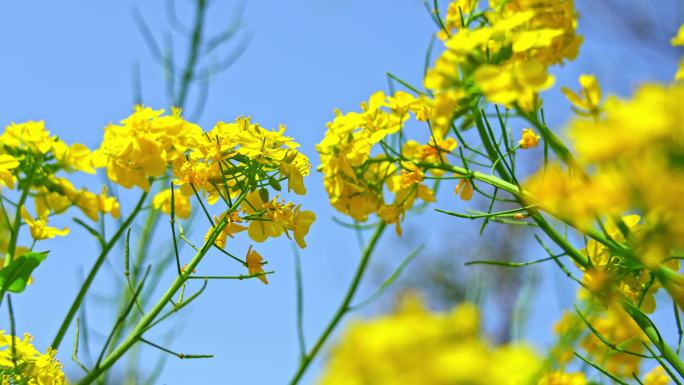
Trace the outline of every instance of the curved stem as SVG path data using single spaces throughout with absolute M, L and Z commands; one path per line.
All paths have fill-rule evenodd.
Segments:
M 679 357 L 663 340 L 660 334 L 656 329 L 652 321 L 631 304 L 627 302 L 622 305 L 624 309 L 637 324 L 661 354 L 664 359 L 676 370 L 678 374 L 684 378 L 684 364 Z
M 357 290 L 361 280 L 366 270 L 368 263 L 380 237 L 387 225 L 384 222 L 377 225 L 376 229 L 362 255 L 355 274 L 342 302 L 331 320 L 312 348 L 310 352 L 305 355 L 290 383 L 292 385 L 299 383 L 303 375 L 311 363 L 332 333 L 345 314 L 350 310 L 350 304 Z
M 109 253 L 135 218 L 142 208 L 148 194 L 144 191 L 133 211 L 125 221 L 121 225 L 110 241 L 106 243 L 81 287 L 50 346 L 57 351 L 65 335 L 67 330 L 80 307 L 86 295 L 100 268 L 106 259 Z
M 679 357 L 661 338 L 653 323 L 642 313 L 629 302 L 623 301 L 622 306 L 625 310 L 657 348 L 664 359 L 684 378 L 684 364 Z M 574 260 L 583 267 L 588 266 L 588 258 L 573 246 L 549 224 L 536 208 L 527 209 L 530 216 L 550 238 Z M 572 158 L 569 152 L 553 133 L 543 124 L 538 124 L 537 128 L 544 133 L 545 139 L 550 140 L 554 150 L 565 163 L 572 164 Z M 489 136 L 484 129 L 484 126 L 476 111 L 476 121 L 478 132 L 490 159 L 496 159 L 497 154 Z M 511 192 L 521 202 L 537 202 L 517 186 L 507 182 L 503 183 L 499 181 L 491 180 L 497 183 L 495 186 Z M 582 229 L 582 232 L 609 246 L 617 246 L 614 242 L 593 229 Z M 513 176 L 509 175 L 506 169 L 499 162 L 497 170 L 502 177 L 507 180 L 513 180 Z M 661 276 L 674 273 L 664 266 L 659 269 Z M 561 220 L 571 225 L 570 221 L 557 217 Z M 664 279 L 661 281 L 665 287 L 668 280 Z M 537 120 L 527 116 L 528 121 Z M 499 179 L 492 176 L 486 179 Z

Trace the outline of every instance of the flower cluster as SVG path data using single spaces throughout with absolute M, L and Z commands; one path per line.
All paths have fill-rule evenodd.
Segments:
M 574 357 L 573 353 L 582 351 L 587 357 L 600 365 L 608 371 L 618 376 L 629 376 L 633 373 L 639 373 L 645 351 L 643 343 L 649 341 L 638 326 L 623 310 L 616 306 L 611 306 L 605 309 L 597 306 L 589 306 L 582 319 L 577 313 L 565 312 L 554 328 L 561 340 L 558 345 L 553 348 L 553 356 L 561 367 L 567 367 Z M 605 343 L 605 340 L 620 347 L 624 352 L 616 351 Z M 587 322 L 591 325 L 594 331 L 588 331 Z
M 62 370 L 62 365 L 55 358 L 55 350 L 50 350 L 45 354 L 40 353 L 32 344 L 33 337 L 25 333 L 23 340 L 17 337 L 4 334 L 4 331 L 0 331 L 0 383 L 7 384 L 48 385 L 62 385 L 66 384 L 65 376 Z
M 576 106 L 591 113 L 589 117 L 581 116 L 571 122 L 568 133 L 576 154 L 576 162 L 566 167 L 558 165 L 546 167 L 529 180 L 526 187 L 544 209 L 584 229 L 589 228 L 596 219 L 613 220 L 622 238 L 619 243 L 626 243 L 633 252 L 630 259 L 654 270 L 669 257 L 672 250 L 684 248 L 684 227 L 679 219 L 684 212 L 684 204 L 680 198 L 684 193 L 684 175 L 680 160 L 684 155 L 684 117 L 679 101 L 684 98 L 684 86 L 681 82 L 670 85 L 646 85 L 641 87 L 629 101 L 611 97 L 601 106 L 594 100 L 601 92 L 585 77 L 581 82 L 588 99 L 572 101 Z M 619 216 L 630 212 L 640 213 L 644 220 L 638 231 L 632 233 Z
M 96 222 L 101 214 L 109 214 L 113 217 L 119 217 L 120 213 L 119 203 L 115 198 L 110 196 L 104 187 L 99 195 L 84 188 L 77 189 L 67 178 L 59 174 L 81 172 L 91 174 L 95 172 L 94 155 L 87 147 L 81 144 L 74 144 L 70 146 L 49 132 L 42 121 L 31 121 L 23 123 L 11 123 L 0 136 L 0 184 L 10 189 L 17 188 L 22 191 L 23 199 L 19 208 L 21 216 L 29 227 L 34 240 L 40 240 L 68 234 L 68 229 L 59 229 L 48 226 L 48 218 L 53 215 L 62 213 L 71 207 L 77 207 L 90 219 Z M 32 196 L 36 215 L 31 215 L 23 203 Z
M 404 163 L 398 167 L 386 143 L 388 136 L 399 132 L 405 123 L 412 116 L 419 120 L 429 120 L 431 108 L 426 98 L 416 98 L 407 93 L 400 91 L 391 96 L 386 96 L 382 91 L 372 95 L 368 102 L 361 103 L 362 111 L 343 114 L 337 110 L 335 119 L 329 123 L 325 138 L 315 147 L 320 155 L 321 163 L 319 170 L 324 173 L 324 186 L 330 197 L 331 204 L 338 210 L 359 221 L 366 221 L 369 215 L 376 213 L 386 222 L 397 224 L 397 231 L 400 232 L 399 224 L 406 211 L 412 208 L 417 199 L 429 202 L 434 200 L 433 191 L 423 183 L 424 174 L 413 163 Z M 442 142 L 441 135 L 437 134 L 434 147 L 422 146 L 415 142 L 406 143 L 407 155 L 415 161 L 428 158 L 443 157 L 445 152 L 449 152 L 455 148 L 456 142 L 452 140 Z M 395 195 L 392 201 L 384 200 L 385 189 Z M 386 151 L 378 154 L 373 153 L 374 145 L 378 145 Z
M 454 94 L 475 97 L 481 92 L 489 101 L 507 106 L 517 105 L 526 110 L 532 110 L 539 104 L 535 94 L 550 87 L 554 80 L 548 73 L 548 66 L 576 58 L 582 38 L 576 34 L 577 18 L 572 1 L 534 0 L 518 0 L 512 1 L 490 0 L 489 9 L 482 11 L 477 9 L 478 1 L 458 0 L 449 5 L 444 29 L 440 33 L 446 48 L 429 72 L 424 85 L 436 95 Z
M 315 214 L 277 196 L 269 201 L 269 189 L 281 191 L 281 182 L 287 181 L 287 190 L 303 196 L 307 192 L 302 179 L 309 173 L 310 165 L 307 157 L 295 149 L 299 146 L 291 137 L 284 136 L 285 127 L 281 125 L 278 131 L 270 131 L 242 116 L 230 123 L 218 122 L 211 130 L 205 131 L 199 126 L 184 119 L 179 109 L 174 109 L 170 115 L 165 115 L 163 111 L 137 105 L 133 114 L 116 125 L 106 127 L 102 145 L 93 155 L 97 167 L 106 167 L 109 179 L 126 188 L 136 186 L 147 192 L 154 180 L 170 175 L 175 188 L 162 190 L 153 197 L 152 206 L 163 212 L 187 219 L 192 212 L 191 199 L 197 198 L 211 205 L 221 202 L 228 208 L 215 218 L 205 237 L 210 237 L 218 223 L 225 219 L 228 223 L 221 231 L 215 241 L 217 246 L 225 249 L 227 239 L 236 233 L 248 229 L 248 235 L 256 242 L 264 242 L 268 237 L 292 236 L 300 247 L 307 247 L 304 238 L 315 218 Z M 256 271 L 254 265 L 247 262 L 250 273 Z
M 483 120 L 483 111 L 480 106 L 483 99 L 509 107 L 521 107 L 522 111 L 531 111 L 538 107 L 536 94 L 554 83 L 546 68 L 575 57 L 582 38 L 575 34 L 576 16 L 572 1 L 491 1 L 488 10 L 478 10 L 476 1 L 458 0 L 451 3 L 439 35 L 446 47 L 424 78 L 425 92 L 409 87 L 416 95 L 399 90 L 390 95 L 377 91 L 362 105 L 361 112 L 342 113 L 337 110 L 335 119 L 329 123 L 324 139 L 316 146 L 321 158 L 320 171 L 324 172 L 324 184 L 332 205 L 339 211 L 362 223 L 375 213 L 386 223 L 396 224 L 397 233 L 401 234 L 401 221 L 418 200 L 428 203 L 435 200 L 434 190 L 426 184 L 426 179 L 459 178 L 455 194 L 468 201 L 476 189 L 466 164 L 460 171 L 451 167 L 454 160 L 467 161 L 458 143 L 464 141 L 462 132 L 477 124 L 479 130 L 487 130 L 489 122 Z M 541 137 L 530 127 L 524 129 L 517 146 L 511 142 L 509 152 L 536 147 Z M 423 135 L 406 132 L 405 127 L 410 120 L 422 121 L 427 127 Z M 487 156 L 481 152 L 460 143 L 475 156 Z M 387 193 L 393 193 L 393 199 L 385 199 Z
M 329 362 L 319 383 L 325 385 L 342 384 L 351 385 L 372 383 L 377 384 L 494 384 L 509 385 L 526 384 L 535 379 L 544 365 L 531 347 L 519 343 L 493 347 L 480 332 L 480 317 L 477 308 L 470 304 L 462 304 L 449 313 L 434 313 L 425 309 L 420 300 L 408 299 L 397 313 L 369 320 L 353 322 L 344 333 L 340 343 L 332 349 Z

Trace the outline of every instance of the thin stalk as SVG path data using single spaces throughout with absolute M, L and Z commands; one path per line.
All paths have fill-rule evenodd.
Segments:
M 130 225 L 142 208 L 147 196 L 148 192 L 143 192 L 138 202 L 133 211 L 125 221 L 121 225 L 117 231 L 106 245 L 105 245 L 86 278 L 79 291 L 50 346 L 57 351 L 65 335 L 67 330 L 81 305 L 94 279 L 109 253 Z
M 186 269 L 179 275 L 151 309 L 139 320 L 125 339 L 103 359 L 99 366 L 97 366 L 77 383 L 79 385 L 85 385 L 93 383 L 96 380 L 121 358 L 124 354 L 140 340 L 145 332 L 176 294 L 185 284 L 194 270 L 202 260 L 212 246 L 218 236 L 228 223 L 228 216 L 224 216 L 220 222 L 215 226 L 212 232 L 201 247 L 187 265 Z M 243 192 L 229 210 L 229 213 L 237 209 L 246 196 L 246 192 Z
M 623 307 L 653 343 L 662 355 L 664 359 L 670 363 L 680 376 L 684 377 L 684 364 L 677 355 L 663 340 L 653 324 L 647 317 L 631 304 L 624 300 Z M 579 264 L 584 267 L 588 266 L 588 258 L 569 243 L 567 238 L 558 233 L 534 207 L 527 211 L 530 216 L 549 237 L 569 256 Z M 553 150 L 568 164 L 572 164 L 572 158 L 569 152 L 558 138 L 553 135 L 545 124 L 535 124 L 543 133 L 546 140 L 552 144 Z M 482 121 L 479 110 L 473 109 L 475 120 L 479 135 L 488 154 L 490 159 L 497 159 L 497 151 L 494 147 Z M 594 229 L 584 230 L 582 232 L 606 245 L 613 247 L 618 245 Z M 523 191 L 510 183 L 506 182 L 507 192 L 512 186 L 517 193 L 512 193 L 521 203 L 537 201 L 528 199 Z M 507 181 L 514 181 L 513 176 L 509 175 L 507 169 L 499 162 L 495 170 Z M 665 275 L 674 273 L 662 266 L 659 274 Z M 534 115 L 527 115 L 527 119 L 539 123 Z M 573 225 L 569 221 L 559 218 L 568 224 Z
M 195 74 L 195 69 L 199 55 L 202 42 L 202 33 L 204 22 L 207 0 L 197 0 L 197 4 L 194 27 L 193 30 L 190 51 L 187 63 L 184 70 L 178 95 L 175 101 L 175 106 L 182 108 L 185 104 L 190 84 L 194 78 Z
M 292 385 L 299 383 L 303 375 L 338 324 L 344 316 L 350 309 L 350 304 L 357 290 L 361 280 L 365 272 L 369 261 L 379 239 L 386 227 L 386 223 L 379 223 L 363 253 L 360 260 L 355 274 L 342 302 L 333 317 L 308 354 L 305 355 L 290 383 Z
M 14 222 L 12 226 L 12 230 L 10 238 L 10 242 L 7 251 L 7 259 L 4 264 L 7 265 L 15 258 L 16 247 L 20 230 L 21 220 L 21 209 L 24 205 L 29 195 L 31 184 L 34 174 L 35 169 L 35 165 L 32 165 L 27 176 L 25 189 L 23 190 L 19 200 L 16 207 Z M 0 302 L 2 299 L 0 297 Z
M 301 265 L 301 259 L 299 251 L 296 245 L 293 244 L 292 247 L 294 256 L 295 266 L 296 297 L 296 313 L 297 317 L 296 321 L 298 341 L 300 352 L 300 360 L 304 360 L 306 356 L 306 347 L 303 320 L 303 289 Z

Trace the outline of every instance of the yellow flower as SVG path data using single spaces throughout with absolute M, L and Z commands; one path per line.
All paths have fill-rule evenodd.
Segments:
M 247 255 L 246 260 L 248 271 L 250 275 L 256 274 L 264 272 L 263 267 L 264 262 L 263 261 L 263 257 L 258 253 L 250 248 Z M 268 284 L 267 276 L 264 273 L 257 278 L 265 284 Z
M 21 216 L 29 227 L 33 239 L 40 240 L 53 238 L 56 236 L 65 236 L 69 234 L 69 228 L 60 229 L 47 226 L 47 216 L 40 216 L 35 219 L 31 217 L 26 208 L 22 206 L 21 209 Z
M 546 67 L 539 62 L 530 61 L 512 65 L 503 66 L 489 65 L 483 65 L 478 68 L 475 73 L 475 79 L 476 83 L 490 102 L 495 103 L 499 103 L 509 107 L 516 103 L 522 108 L 529 111 L 535 109 L 537 103 L 536 94 L 551 87 L 554 82 L 554 77 L 548 74 Z
M 279 163 L 280 174 L 288 179 L 288 191 L 294 191 L 297 195 L 302 195 L 306 194 L 306 189 L 303 177 L 308 175 L 311 167 L 308 158 L 299 152 L 293 152 L 287 155 L 284 160 Z
M 221 218 L 225 218 L 227 220 L 227 224 L 220 233 L 215 240 L 214 244 L 221 248 L 225 248 L 227 241 L 227 237 L 233 238 L 235 233 L 242 232 L 248 228 L 238 224 L 244 222 L 238 215 L 238 211 L 233 211 L 229 216 L 225 211 L 221 216 Z M 205 240 L 209 238 L 213 231 L 214 227 L 211 227 L 205 235 Z M 217 223 L 220 222 L 220 218 L 214 217 L 214 221 Z
M 293 225 L 294 229 L 293 230 L 294 237 L 296 242 L 300 248 L 304 248 L 307 246 L 304 237 L 308 234 L 310 226 L 316 220 L 316 216 L 314 212 L 308 210 L 304 211 L 297 209 L 294 214 Z
M 3 374 L 2 383 L 20 383 L 30 385 L 66 385 L 66 380 L 62 368 L 62 364 L 55 359 L 56 351 L 49 348 L 46 354 L 42 354 L 32 345 L 33 341 L 33 337 L 27 333 L 22 339 L 4 334 L 4 330 L 0 330 L 0 366 L 3 370 Z M 13 377 L 12 382 L 7 382 L 6 373 L 10 373 Z M 12 343 L 14 350 L 14 361 L 12 358 Z
M 619 307 L 607 309 L 604 314 L 591 317 L 588 320 L 599 334 L 608 341 L 629 351 L 643 354 L 645 349 L 643 344 L 648 338 L 634 321 Z M 582 340 L 581 345 L 589 354 L 590 359 L 601 362 L 603 367 L 609 372 L 621 376 L 628 376 L 639 371 L 642 357 L 614 351 L 592 333 L 590 333 Z
M 644 385 L 668 385 L 670 382 L 670 378 L 667 374 L 662 366 L 656 366 L 649 372 L 645 376 L 643 382 Z
M 400 179 L 400 186 L 403 188 L 407 188 L 415 184 L 419 184 L 423 181 L 425 176 L 422 170 L 413 163 L 409 162 L 402 162 L 402 167 Z
M 14 185 L 14 178 L 12 170 L 18 167 L 20 163 L 16 158 L 8 154 L 0 154 L 0 181 L 6 186 L 12 189 Z
M 69 147 L 66 143 L 57 140 L 54 144 L 53 150 L 57 159 L 67 171 L 82 171 L 93 175 L 95 172 L 92 161 L 92 154 L 89 148 L 84 145 L 76 143 Z
M 454 192 L 456 195 L 460 195 L 461 199 L 468 201 L 472 198 L 474 192 L 474 188 L 472 182 L 466 178 L 462 178 L 457 185 Z
M 46 216 L 52 213 L 60 213 L 66 211 L 72 204 L 71 200 L 62 194 L 55 192 L 50 192 L 45 189 L 41 189 L 35 193 L 34 201 L 36 210 L 38 216 L 44 215 Z
M 574 92 L 566 87 L 562 87 L 561 90 L 572 104 L 580 110 L 575 111 L 582 114 L 596 115 L 599 111 L 599 106 L 601 99 L 601 89 L 595 76 L 584 74 L 579 76 L 579 80 L 581 90 L 579 94 Z
M 367 102 L 362 103 L 362 112 L 352 112 L 344 114 L 337 110 L 335 119 L 328 124 L 328 129 L 322 141 L 316 146 L 321 162 L 319 169 L 324 175 L 324 186 L 332 204 L 337 210 L 359 221 L 366 221 L 371 214 L 378 214 L 388 223 L 396 223 L 406 209 L 410 209 L 416 197 L 432 199 L 431 194 L 427 193 L 425 185 L 409 192 L 406 184 L 402 187 L 400 181 L 401 171 L 394 162 L 381 160 L 381 156 L 370 159 L 374 145 L 400 130 L 412 113 L 419 120 L 430 120 L 433 134 L 430 144 L 423 147 L 413 140 L 406 148 L 411 147 L 412 154 L 406 156 L 413 161 L 441 161 L 456 145 L 455 139 L 444 139 L 444 135 L 450 127 L 454 104 L 450 104 L 445 101 L 458 93 L 449 92 L 443 101 L 438 94 L 433 101 L 425 96 L 416 98 L 404 92 L 398 92 L 388 97 L 382 92 L 375 92 Z M 392 208 L 388 208 L 391 204 L 385 201 L 381 186 L 386 183 L 389 190 L 395 194 L 395 203 Z M 397 194 L 409 199 L 406 203 L 397 198 Z M 414 173 L 412 177 L 419 177 L 419 173 Z
M 333 347 L 318 385 L 344 385 L 381 384 L 403 385 L 426 384 L 512 385 L 531 383 L 542 362 L 530 347 L 518 344 L 511 344 L 495 347 L 491 345 L 480 334 L 480 317 L 476 307 L 470 304 L 462 304 L 449 312 L 434 313 L 427 310 L 420 300 L 412 299 L 402 301 L 395 313 L 352 322 L 342 334 L 339 343 Z
M 675 75 L 675 80 L 679 81 L 684 79 L 684 59 L 680 60 L 680 61 L 678 69 Z
M 538 385 L 586 385 L 587 381 L 584 373 L 579 372 L 575 373 L 567 373 L 559 371 L 547 373 L 539 381 Z
M 114 218 L 120 218 L 120 205 L 116 198 L 108 196 L 108 190 L 106 186 L 103 186 L 101 193 L 98 197 L 98 208 L 101 213 L 108 213 Z
M 247 195 L 242 206 L 244 211 L 251 216 L 260 216 L 250 220 L 248 231 L 250 238 L 256 242 L 263 242 L 270 237 L 278 237 L 283 234 L 290 238 L 289 231 L 292 231 L 297 244 L 302 248 L 307 247 L 304 238 L 308 233 L 310 226 L 316 218 L 314 213 L 310 211 L 303 211 L 292 203 L 284 203 L 284 201 L 278 201 L 278 197 L 268 201 L 264 201 L 262 196 L 257 190 Z
M 537 146 L 540 136 L 536 135 L 533 129 L 527 128 L 522 130 L 522 137 L 519 142 L 519 146 L 524 149 L 532 148 Z
M 581 228 L 588 226 L 599 215 L 619 215 L 627 210 L 628 204 L 628 198 L 624 192 L 624 185 L 619 176 L 608 172 L 602 172 L 590 177 L 583 177 L 578 170 L 565 170 L 555 163 L 551 163 L 546 167 L 540 169 L 525 182 L 525 188 L 533 197 L 536 201 L 530 203 L 539 204 L 544 210 L 571 221 Z
M 176 216 L 186 219 L 190 216 L 191 210 L 191 204 L 189 199 L 185 195 L 178 191 L 173 192 L 174 210 Z M 172 193 L 171 189 L 165 189 L 154 196 L 152 204 L 155 208 L 166 214 L 171 214 L 171 203 Z
M 199 142 L 206 140 L 200 127 L 186 121 L 182 118 L 178 109 L 173 110 L 172 115 L 163 116 L 164 110 L 154 110 L 137 105 L 132 115 L 121 121 L 119 126 L 112 124 L 107 127 L 100 148 L 93 153 L 93 164 L 98 167 L 106 167 L 109 179 L 126 188 L 137 186 L 145 190 L 149 189 L 148 177 L 160 176 L 164 173 L 169 163 L 181 157 L 188 148 L 197 146 Z
M 112 217 L 117 218 L 120 216 L 120 205 L 116 198 L 108 196 L 108 190 L 104 185 L 99 195 L 85 189 L 76 190 L 67 179 L 59 178 L 56 182 L 62 190 L 63 196 L 67 199 L 93 221 L 97 221 L 100 213 L 106 214 L 109 213 Z M 65 209 L 66 202 L 62 199 L 48 195 L 47 206 L 51 208 L 56 212 L 61 208 Z
M 30 121 L 23 123 L 12 123 L 6 127 L 4 132 L 0 137 L 0 142 L 7 146 L 27 149 L 40 154 L 47 154 L 59 140 L 54 136 L 50 136 L 50 132 L 45 129 L 44 121 Z
M 676 36 L 671 39 L 670 42 L 672 46 L 684 46 L 684 24 L 682 24 L 679 28 Z
M 408 140 L 403 148 L 403 155 L 408 158 L 417 162 L 424 162 L 437 164 L 446 162 L 446 156 L 452 152 L 457 147 L 457 143 L 455 139 L 451 137 L 447 137 L 446 139 L 441 139 L 439 136 L 431 138 L 428 144 L 422 145 L 413 140 Z M 445 172 L 441 170 L 433 169 L 429 172 L 438 176 Z

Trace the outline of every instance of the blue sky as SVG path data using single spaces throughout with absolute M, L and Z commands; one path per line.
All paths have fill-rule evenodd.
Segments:
M 387 89 L 386 71 L 419 84 L 425 49 L 435 28 L 419 0 L 306 0 L 280 1 L 264 0 L 247 2 L 244 21 L 253 38 L 244 56 L 228 71 L 213 79 L 206 110 L 199 122 L 207 130 L 217 121 L 248 115 L 266 127 L 284 123 L 316 165 L 315 143 L 321 139 L 334 107 L 350 111 L 377 89 Z M 0 3 L 0 125 L 28 120 L 45 120 L 48 128 L 68 142 L 80 142 L 96 148 L 105 125 L 126 117 L 133 105 L 132 68 L 140 67 L 144 103 L 155 108 L 167 107 L 161 69 L 151 58 L 130 14 L 136 6 L 160 39 L 170 32 L 161 1 L 124 0 L 113 2 L 59 1 L 25 1 Z M 175 331 L 171 348 L 186 353 L 211 353 L 217 357 L 210 360 L 180 361 L 170 358 L 159 384 L 216 383 L 283 384 L 295 370 L 297 357 L 293 260 L 289 242 L 284 238 L 258 247 L 276 273 L 267 287 L 256 281 L 211 283 L 206 294 L 165 329 Z M 344 292 L 359 254 L 355 234 L 334 224 L 318 172 L 307 178 L 308 195 L 298 200 L 319 216 L 308 238 L 309 247 L 302 251 L 307 339 L 310 344 L 334 311 Z M 569 116 L 569 106 L 558 94 L 559 85 L 574 87 L 578 73 L 595 72 L 606 89 L 626 96 L 642 80 L 668 81 L 676 69 L 674 56 L 623 44 L 606 23 L 580 25 L 580 29 L 599 32 L 587 37 L 579 59 L 558 71 L 557 83 L 547 102 L 551 124 L 560 127 Z M 14 297 L 19 332 L 31 332 L 42 349 L 50 342 L 63 315 L 79 287 L 79 271 L 90 266 L 96 255 L 96 246 L 83 231 L 74 228 L 72 237 L 44 243 L 52 254 L 35 274 L 35 282 L 23 295 Z M 541 345 L 548 340 L 550 327 L 561 306 L 571 305 L 573 289 L 552 267 L 539 267 L 546 278 L 542 285 L 561 294 L 541 296 L 535 305 L 528 335 Z M 445 242 L 450 231 L 458 231 L 465 224 L 428 213 L 410 220 L 419 235 L 415 242 Z M 88 308 L 95 329 L 106 333 L 108 316 L 96 303 L 98 297 L 112 295 L 112 275 L 103 269 Z M 233 4 L 216 1 L 209 13 L 207 32 L 211 35 L 223 29 L 230 20 Z M 395 234 L 385 233 L 377 256 L 380 261 L 398 263 Z M 202 272 L 242 273 L 215 254 L 201 268 Z M 189 1 L 179 0 L 179 17 L 190 24 Z M 71 372 L 70 348 L 63 348 L 59 356 Z M 454 199 L 439 206 L 452 210 L 467 207 Z M 184 56 L 185 39 L 176 37 L 176 54 Z M 593 14 L 586 0 L 577 7 L 589 18 Z M 245 250 L 248 245 L 245 236 L 235 244 L 236 250 Z M 151 333 L 151 338 L 163 342 L 164 332 Z M 121 257 L 115 253 L 110 260 L 118 269 Z M 317 364 L 305 379 L 312 381 L 318 369 Z M 364 284 L 361 292 L 368 293 L 374 288 Z M 0 325 L 6 325 L 3 308 Z

